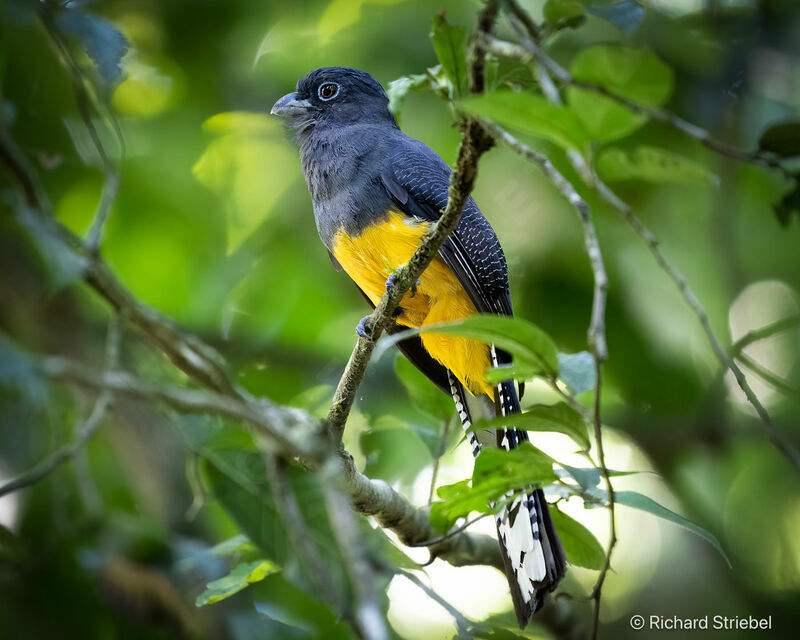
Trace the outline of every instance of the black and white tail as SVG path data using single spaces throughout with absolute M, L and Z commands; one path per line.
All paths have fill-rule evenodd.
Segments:
M 547 593 L 553 591 L 566 572 L 566 557 L 551 518 L 546 500 L 541 488 L 531 488 L 527 491 L 510 494 L 511 502 L 497 514 L 496 521 L 500 545 L 515 611 L 520 627 L 524 627 L 536 611 L 542 607 Z M 476 433 L 469 430 L 472 425 L 472 415 L 467 402 L 468 397 L 462 385 L 452 374 L 448 372 L 451 393 L 467 438 L 475 457 L 479 456 L 482 445 Z M 514 382 L 506 381 L 496 385 L 495 410 L 498 415 L 507 415 L 521 412 Z M 511 428 L 496 431 L 496 445 L 510 451 L 528 438 L 527 431 Z M 494 367 L 506 360 L 506 355 L 491 348 Z

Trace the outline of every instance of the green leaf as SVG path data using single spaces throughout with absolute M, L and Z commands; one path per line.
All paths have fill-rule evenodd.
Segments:
M 205 590 L 197 598 L 195 603 L 197 607 L 213 604 L 231 596 L 247 587 L 248 585 L 262 580 L 269 575 L 280 569 L 276 564 L 268 560 L 261 560 L 237 565 L 229 575 L 208 584 Z
M 317 25 L 317 32 L 323 45 L 328 44 L 333 37 L 341 31 L 359 22 L 361 18 L 362 8 L 365 4 L 386 5 L 393 5 L 404 0 L 332 0 L 325 9 Z
M 553 104 L 541 96 L 523 92 L 516 92 L 508 90 L 502 90 L 494 93 L 477 96 L 463 100 L 460 104 L 463 109 L 481 117 L 487 118 L 504 127 L 518 130 L 549 141 L 565 149 L 582 149 L 590 137 L 580 119 L 571 111 L 564 106 Z
M 467 33 L 465 29 L 448 24 L 443 14 L 441 14 L 434 17 L 430 35 L 436 55 L 453 88 L 450 98 L 455 98 L 467 93 L 468 89 L 467 60 Z
M 615 495 L 615 502 L 630 507 L 644 511 L 683 527 L 710 543 L 720 554 L 731 568 L 732 564 L 718 540 L 714 535 L 702 527 L 665 507 L 661 505 L 652 499 L 637 492 L 629 491 L 617 491 Z
M 543 7 L 543 17 L 549 23 L 559 29 L 568 27 L 575 28 L 579 26 L 584 22 L 586 10 L 583 4 L 577 0 L 548 0 Z
M 670 151 L 654 147 L 641 145 L 629 150 L 614 147 L 603 150 L 597 158 L 597 170 L 603 180 L 611 182 L 637 179 L 655 183 L 682 183 L 717 184 L 717 177 L 704 165 Z
M 781 157 L 791 157 L 800 156 L 800 120 L 789 120 L 772 125 L 763 132 L 759 141 L 759 148 L 764 151 L 772 152 Z
M 387 91 L 387 95 L 389 99 L 389 108 L 399 123 L 402 110 L 407 94 L 411 91 L 424 89 L 431 86 L 431 79 L 428 74 L 416 74 L 401 77 L 389 83 Z
M 589 450 L 590 444 L 586 425 L 580 414 L 565 403 L 561 402 L 554 405 L 534 405 L 522 413 L 498 417 L 491 420 L 480 420 L 471 427 L 473 431 L 481 429 L 495 429 L 507 427 L 515 427 L 526 431 L 559 432 L 569 436 L 584 450 Z
M 584 48 L 576 57 L 571 66 L 571 73 L 576 79 L 600 85 L 619 96 L 645 106 L 660 106 L 670 97 L 674 84 L 674 76 L 671 69 L 649 50 L 607 45 Z M 578 117 L 593 138 L 599 141 L 608 141 L 624 137 L 643 125 L 648 120 L 645 115 L 634 113 L 625 107 L 610 99 L 594 92 L 570 87 L 567 94 L 570 108 Z
M 407 390 L 414 404 L 423 412 L 441 421 L 448 421 L 454 412 L 454 405 L 451 399 L 438 388 L 433 383 L 402 355 L 398 354 L 395 360 L 395 372 L 398 378 Z
M 594 358 L 591 353 L 584 351 L 573 354 L 558 353 L 559 370 L 558 378 L 566 384 L 573 394 L 579 394 L 594 389 L 596 382 L 596 374 Z
M 595 536 L 584 526 L 555 507 L 551 507 L 550 512 L 555 528 L 562 543 L 568 560 L 570 564 L 594 570 L 599 570 L 603 567 L 605 560 L 605 552 Z
M 488 369 L 486 372 L 486 380 L 493 385 L 507 380 L 516 380 L 524 382 L 531 379 L 537 375 L 536 369 L 522 364 L 513 363 L 509 365 L 502 365 Z
M 523 442 L 520 446 L 509 452 L 502 449 L 484 448 L 476 460 L 470 485 L 468 480 L 440 487 L 437 491 L 437 495 L 443 502 L 434 503 L 431 512 L 431 523 L 442 532 L 448 530 L 457 519 L 466 516 L 471 512 L 488 513 L 492 511 L 489 503 L 498 501 L 505 493 L 526 487 L 545 485 L 555 481 L 558 477 L 553 470 L 553 462 L 551 458 L 536 448 L 529 442 Z
M 382 338 L 376 356 L 381 355 L 390 347 L 405 339 L 428 331 L 474 339 L 489 344 L 493 344 L 512 355 L 516 365 L 530 368 L 537 375 L 556 376 L 558 369 L 557 349 L 550 336 L 534 324 L 521 318 L 483 314 L 452 322 L 429 325 L 404 331 Z

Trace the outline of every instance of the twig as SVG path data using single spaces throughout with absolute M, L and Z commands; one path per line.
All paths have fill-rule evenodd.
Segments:
M 0 487 L 0 497 L 4 496 L 17 490 L 31 486 L 41 480 L 66 461 L 74 457 L 91 439 L 104 418 L 112 400 L 112 395 L 109 389 L 100 389 L 89 416 L 76 428 L 72 441 L 61 447 L 29 470 Z M 119 360 L 119 345 L 121 338 L 121 320 L 115 313 L 110 317 L 106 341 L 105 367 L 108 372 L 117 367 Z
M 527 63 L 533 57 L 539 60 L 555 77 L 562 84 L 599 94 L 625 107 L 634 113 L 644 115 L 653 120 L 669 126 L 694 139 L 707 148 L 717 153 L 743 162 L 761 165 L 780 171 L 785 178 L 793 179 L 791 172 L 778 158 L 767 152 L 759 150 L 745 150 L 716 139 L 706 130 L 665 110 L 655 107 L 645 106 L 621 96 L 599 84 L 574 78 L 568 71 L 552 58 L 532 39 L 524 41 L 524 46 L 497 39 L 491 36 L 484 36 L 487 50 L 499 56 L 514 58 Z
M 491 514 L 482 514 L 451 530 L 444 535 L 430 540 L 427 540 L 407 545 L 411 547 L 428 547 L 440 544 L 440 543 L 453 537 L 464 531 L 469 527 Z
M 779 333 L 800 325 L 800 315 L 793 315 L 779 320 L 775 322 L 748 332 L 732 344 L 730 350 L 731 357 L 738 357 L 746 347 L 753 343 L 763 340 Z
M 743 365 L 763 380 L 778 390 L 788 394 L 797 394 L 799 390 L 786 383 L 777 375 L 770 371 L 748 356 L 741 352 L 736 359 L 740 361 Z
M 429 597 L 442 607 L 454 620 L 456 625 L 459 638 L 469 639 L 475 637 L 469 630 L 475 624 L 440 595 L 433 589 L 427 585 L 417 576 L 409 571 L 402 569 L 395 569 L 395 572 L 410 581 L 420 589 Z
M 676 285 L 680 293 L 699 321 L 715 356 L 724 369 L 730 370 L 747 399 L 757 412 L 768 438 L 796 469 L 800 470 L 800 454 L 783 436 L 777 429 L 770 416 L 753 391 L 741 369 L 720 345 L 714 333 L 705 310 L 683 274 L 668 261 L 661 251 L 658 241 L 654 235 L 635 214 L 630 206 L 625 203 L 606 185 L 595 174 L 593 187 L 606 203 L 622 217 L 645 243 L 658 265 Z

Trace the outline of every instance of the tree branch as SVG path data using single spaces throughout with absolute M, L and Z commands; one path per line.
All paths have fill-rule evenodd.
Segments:
M 781 160 L 768 152 L 757 150 L 745 150 L 716 139 L 706 130 L 668 111 L 655 107 L 645 106 L 621 96 L 599 84 L 574 78 L 569 72 L 545 52 L 533 38 L 523 39 L 523 45 L 497 39 L 489 35 L 484 35 L 485 45 L 488 51 L 502 57 L 514 58 L 526 63 L 536 59 L 562 84 L 599 94 L 625 107 L 634 113 L 644 115 L 653 120 L 669 126 L 694 139 L 707 148 L 719 154 L 743 162 L 760 165 L 779 171 L 787 179 L 795 178 Z

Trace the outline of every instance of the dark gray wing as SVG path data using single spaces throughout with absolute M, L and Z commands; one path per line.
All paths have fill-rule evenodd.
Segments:
M 513 315 L 508 279 L 506 260 L 493 229 L 470 196 L 465 205 L 457 228 L 440 249 L 440 255 L 470 296 L 478 311 L 506 315 Z M 437 220 L 447 205 L 449 184 L 451 172 L 450 167 L 432 150 L 422 143 L 400 134 L 389 158 L 381 173 L 381 180 L 398 210 L 408 215 L 431 221 Z

